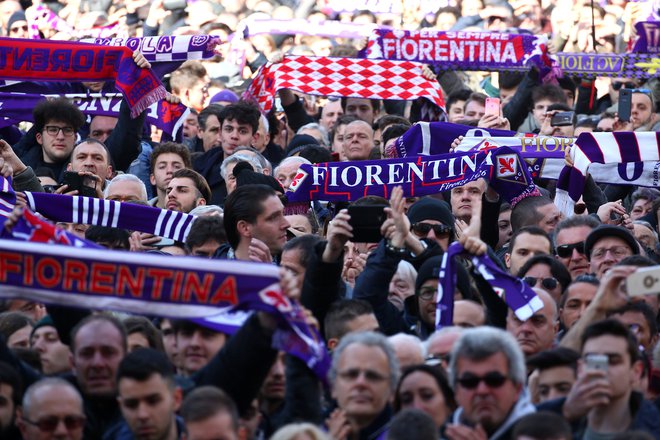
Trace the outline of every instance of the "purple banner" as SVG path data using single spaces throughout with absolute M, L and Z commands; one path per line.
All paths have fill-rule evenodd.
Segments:
M 635 30 L 636 28 L 638 38 L 632 51 L 635 53 L 652 53 L 656 54 L 660 52 L 660 21 L 649 21 L 645 22 L 639 22 L 635 24 Z
M 657 76 L 658 69 L 660 69 L 660 58 L 656 57 L 652 54 L 632 53 L 622 54 L 597 54 L 575 53 L 557 53 L 557 57 L 559 61 L 559 65 L 564 73 L 579 76 L 593 77 L 597 76 L 614 77 L 633 77 L 641 79 L 645 79 Z

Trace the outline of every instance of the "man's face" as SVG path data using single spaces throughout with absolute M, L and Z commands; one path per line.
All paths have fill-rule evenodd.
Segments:
M 213 148 L 220 147 L 222 146 L 222 140 L 221 125 L 218 119 L 215 115 L 209 115 L 206 120 L 206 128 L 203 130 L 200 125 L 197 136 L 202 139 L 202 143 L 204 151 L 207 151 Z
M 597 241 L 593 246 L 591 252 L 590 271 L 600 278 L 604 275 L 606 271 L 626 257 L 632 255 L 633 253 L 628 244 L 623 240 L 617 237 L 606 237 Z
M 282 254 L 280 266 L 287 270 L 289 272 L 295 277 L 297 286 L 302 290 L 302 287 L 306 270 L 306 267 L 301 264 L 301 249 L 291 249 L 282 252 Z
M 477 327 L 485 324 L 485 312 L 483 307 L 475 302 L 470 300 L 459 300 L 454 302 L 453 325 L 455 326 L 467 328 Z
M 297 161 L 293 161 L 284 165 L 280 165 L 277 170 L 275 177 L 280 183 L 285 190 L 288 190 L 290 185 L 294 179 L 301 163 Z
M 497 248 L 501 248 L 503 246 L 508 243 L 512 235 L 512 230 L 510 218 L 511 218 L 511 210 L 507 210 L 499 213 L 498 220 L 499 239 L 498 241 Z
M 326 105 L 323 108 L 319 124 L 325 128 L 329 131 L 333 129 L 337 119 L 344 114 L 341 104 L 341 100 L 337 100 L 333 101 L 328 101 Z
M 602 118 L 598 123 L 596 128 L 600 131 L 607 132 L 612 132 L 613 130 L 614 123 L 615 119 L 613 118 Z
M 226 341 L 226 335 L 203 327 L 190 327 L 185 326 L 176 333 L 176 344 L 181 367 L 186 374 L 189 375 L 199 370 L 208 364 L 211 360 L 224 345 Z
M 312 226 L 309 219 L 306 215 L 298 214 L 289 215 L 285 216 L 286 220 L 290 223 L 290 227 L 304 234 L 312 234 L 313 232 Z
M 18 425 L 24 440 L 82 440 L 83 436 L 84 416 L 81 399 L 74 390 L 67 386 L 55 385 L 51 386 L 45 386 L 35 392 L 28 412 L 22 414 L 19 420 Z M 41 431 L 38 426 L 29 423 L 25 420 L 36 422 L 58 418 L 58 424 L 54 431 Z M 72 418 L 79 422 L 74 429 L 67 429 L 64 422 L 65 418 Z
M 125 377 L 120 379 L 118 385 L 118 401 L 123 416 L 135 439 L 146 440 L 160 440 L 176 436 L 175 412 L 179 407 L 181 400 L 181 390 L 172 383 L 159 374 L 154 373 L 145 380 L 141 381 Z
M 111 184 L 108 189 L 108 193 L 105 199 L 123 202 L 134 202 L 141 201 L 145 202 L 147 201 L 140 183 L 135 181 L 127 180 L 122 180 L 120 181 L 116 181 Z
M 649 199 L 641 198 L 636 200 L 632 207 L 630 214 L 631 220 L 637 220 L 647 214 L 652 211 L 652 201 Z
M 480 199 L 485 190 L 485 185 L 483 180 L 479 180 L 470 182 L 462 186 L 456 187 L 451 190 L 451 202 L 452 212 L 456 218 L 459 218 L 467 222 L 471 217 L 474 203 Z
M 536 235 L 525 232 L 517 236 L 509 253 L 506 254 L 505 261 L 509 268 L 510 273 L 515 276 L 526 261 L 536 255 L 549 254 L 551 249 L 551 245 L 549 241 L 546 237 L 540 235 Z
M 582 359 L 585 359 L 588 354 L 603 354 L 608 356 L 609 362 L 606 378 L 610 386 L 611 395 L 609 401 L 625 396 L 632 388 L 633 384 L 638 378 L 641 371 L 641 363 L 638 361 L 632 364 L 627 348 L 627 343 L 624 338 L 612 335 L 602 335 L 602 336 L 591 338 L 586 341 L 582 349 Z
M 541 127 L 545 121 L 547 109 L 550 105 L 556 102 L 544 98 L 534 103 L 534 106 L 532 112 L 534 118 L 538 126 Z
M 14 422 L 15 407 L 12 396 L 13 394 L 13 387 L 6 383 L 0 383 L 0 434 L 12 426 Z
M 479 120 L 484 116 L 485 112 L 485 106 L 478 101 L 474 100 L 467 101 L 464 109 L 464 113 L 465 119 L 470 120 Z
M 254 139 L 254 135 L 252 127 L 248 124 L 242 124 L 235 120 L 226 119 L 222 124 L 221 131 L 221 142 L 225 157 L 225 158 L 233 154 L 235 149 L 240 146 L 252 146 Z
M 455 101 L 448 110 L 448 121 L 452 123 L 461 123 L 465 118 L 465 111 L 464 113 L 465 101 Z
M 540 371 L 538 378 L 538 385 L 539 403 L 567 396 L 576 380 L 576 373 L 570 366 L 559 366 L 555 367 L 549 368 Z
M 260 392 L 261 398 L 268 402 L 279 401 L 283 401 L 285 396 L 286 382 L 286 371 L 284 354 L 283 352 L 279 352 L 264 381 Z
M 197 137 L 199 128 L 198 119 L 198 115 L 191 112 L 184 121 L 183 126 L 183 137 L 187 139 L 193 139 Z
M 105 116 L 95 116 L 92 120 L 90 124 L 90 133 L 89 137 L 100 141 L 104 143 L 108 138 L 117 124 L 118 118 L 111 117 Z
M 434 291 L 434 296 L 428 300 L 423 299 L 420 295 L 417 296 L 418 306 L 420 317 L 422 321 L 429 325 L 434 325 L 437 305 L 436 304 L 437 290 L 438 284 L 437 280 L 430 279 L 424 282 L 420 287 L 420 292 L 427 291 Z
M 220 243 L 213 239 L 209 239 L 202 244 L 198 246 L 192 246 L 191 251 L 191 255 L 207 258 L 211 258 L 214 254 L 216 250 L 220 247 Z
M 562 257 L 557 254 L 557 259 L 567 268 L 573 279 L 579 275 L 585 274 L 590 272 L 590 265 L 585 254 L 581 253 L 580 250 L 584 250 L 583 244 L 586 238 L 592 229 L 587 226 L 578 226 L 561 229 L 556 236 L 555 242 L 557 248 L 564 245 L 582 244 L 576 248 L 570 249 L 571 253 L 569 257 Z
M 341 354 L 337 368 L 337 377 L 333 387 L 333 397 L 337 399 L 339 408 L 345 412 L 348 420 L 357 422 L 362 426 L 366 426 L 382 412 L 389 400 L 392 392 L 390 385 L 390 373 L 388 358 L 381 348 L 355 343 L 347 347 Z
M 347 98 L 346 103 L 346 115 L 353 115 L 359 119 L 365 122 L 371 126 L 373 123 L 376 115 L 375 114 L 370 100 L 365 98 Z
M 566 292 L 566 299 L 560 313 L 560 319 L 566 329 L 570 329 L 582 315 L 595 296 L 598 287 L 589 283 L 578 282 L 570 285 Z
M 556 226 L 562 218 L 562 214 L 561 212 L 554 203 L 549 203 L 536 209 L 538 210 L 536 211 L 544 217 L 539 221 L 538 226 L 550 235 L 553 232 Z
M 185 177 L 180 177 L 178 178 L 172 178 L 167 186 L 166 192 L 167 194 L 167 200 L 166 209 L 185 213 L 189 212 L 197 206 L 205 204 L 205 200 L 201 196 L 192 179 Z
M 172 327 L 172 323 L 168 319 L 164 319 L 161 323 L 160 328 L 162 335 L 163 346 L 168 357 L 173 364 L 178 367 L 179 366 L 176 340 L 176 336 Z
M 653 230 L 646 226 L 641 224 L 633 224 L 633 234 L 639 243 L 644 247 L 650 249 L 654 249 L 657 243 L 657 240 L 653 232 Z
M 45 125 L 42 131 L 36 134 L 36 140 L 42 146 L 43 152 L 43 158 L 46 163 L 61 163 L 69 159 L 73 150 L 76 139 L 76 133 L 74 127 L 63 121 L 50 120 Z
M 367 160 L 374 145 L 373 134 L 372 128 L 366 123 L 362 121 L 354 121 L 346 126 L 346 129 L 344 133 L 344 154 L 347 160 L 351 161 L 356 160 Z
M 183 160 L 177 153 L 164 153 L 157 156 L 153 172 L 150 177 L 150 183 L 162 191 L 166 191 L 167 186 L 172 178 L 172 174 L 176 171 L 185 167 Z
M 554 337 L 558 329 L 558 324 L 556 320 L 556 307 L 552 298 L 545 292 L 541 293 L 538 289 L 534 289 L 539 297 L 543 302 L 543 308 L 535 313 L 525 321 L 520 321 L 510 309 L 507 318 L 507 331 L 515 337 L 524 354 L 529 356 L 551 348 L 554 342 Z
M 456 377 L 459 379 L 477 376 L 481 378 L 490 373 L 497 373 L 508 378 L 500 387 L 489 387 L 482 379 L 475 388 L 467 388 L 458 382 L 455 388 L 455 397 L 459 406 L 463 408 L 465 420 L 475 424 L 480 423 L 486 432 L 493 433 L 507 417 L 518 399 L 522 387 L 513 383 L 509 377 L 509 371 L 507 363 L 507 359 L 503 353 L 499 352 L 485 359 L 477 361 L 464 358 L 457 359 L 456 368 Z
M 344 156 L 344 136 L 347 124 L 342 124 L 336 127 L 332 145 L 332 152 L 337 153 L 342 161 L 347 159 Z
M 186 428 L 187 432 L 186 439 L 189 440 L 238 440 L 238 435 L 234 426 L 230 413 L 226 411 L 221 411 L 210 417 L 197 421 L 186 421 Z
M 204 109 L 206 99 L 209 97 L 208 86 L 205 80 L 200 78 L 192 88 L 183 90 L 184 96 L 181 97 L 183 102 L 186 106 L 194 108 L 198 112 Z
M 631 102 L 631 121 L 633 125 L 633 130 L 649 123 L 652 118 L 654 110 L 652 106 L 652 102 L 649 96 L 643 93 L 632 93 Z
M 427 238 L 436 241 L 441 248 L 441 249 L 446 250 L 449 245 L 449 240 L 451 233 L 449 232 L 441 234 L 436 234 L 432 227 L 425 236 L 419 231 L 412 230 L 413 234 L 420 238 Z M 417 223 L 432 225 L 440 225 L 445 224 L 440 221 L 431 219 L 424 219 Z M 454 225 L 445 225 L 453 229 Z
M 647 321 L 641 312 L 631 310 L 623 313 L 612 316 L 627 326 L 635 336 L 640 345 L 644 347 L 645 351 L 652 352 L 653 346 L 657 338 L 656 335 L 652 335 Z
M 89 323 L 80 328 L 75 338 L 74 367 L 77 380 L 84 395 L 92 397 L 101 396 L 114 396 L 116 392 L 116 374 L 118 366 L 125 354 L 123 338 L 118 329 L 108 321 L 98 320 Z
M 290 226 L 284 215 L 284 207 L 278 196 L 272 195 L 262 202 L 262 212 L 258 215 L 254 224 L 249 225 L 250 231 L 250 238 L 256 238 L 264 242 L 268 247 L 271 253 L 276 254 L 281 253 L 283 247 L 287 240 L 286 231 Z
M 104 180 L 108 179 L 112 172 L 108 159 L 107 150 L 99 144 L 94 142 L 84 142 L 74 148 L 70 163 L 67 167 L 68 170 L 77 172 L 82 171 L 87 171 L 99 176 Z
M 31 342 L 31 348 L 39 353 L 43 373 L 47 375 L 53 375 L 67 372 L 71 370 L 71 353 L 68 346 L 64 345 L 60 339 L 56 329 L 51 326 L 42 326 L 35 330 L 32 335 Z

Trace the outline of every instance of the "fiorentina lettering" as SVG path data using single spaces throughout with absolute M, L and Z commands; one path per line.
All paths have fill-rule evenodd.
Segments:
M 385 58 L 427 62 L 441 61 L 454 62 L 515 63 L 518 61 L 513 41 L 481 40 L 466 40 L 470 34 L 459 33 L 456 38 L 450 37 L 446 39 L 403 38 L 383 38 L 383 50 Z
M 520 137 L 521 145 L 521 149 L 522 153 L 533 152 L 555 152 L 559 151 L 563 152 L 568 147 L 572 145 L 574 140 L 573 138 L 555 137 Z
M 34 48 L 2 47 L 0 51 L 0 69 L 15 70 L 17 75 L 24 76 L 26 71 L 57 72 L 112 72 L 117 70 L 122 56 L 122 51 L 112 49 L 95 51 L 83 49 L 73 50 L 64 49 Z
M 66 292 L 88 292 L 99 295 L 147 300 L 158 300 L 172 303 L 217 306 L 235 305 L 239 303 L 236 278 L 232 276 L 218 277 L 212 274 L 171 268 L 133 267 L 128 265 L 46 257 L 3 251 L 0 255 L 0 283 L 9 283 L 9 281 L 19 281 L 24 287 L 31 288 L 60 290 Z

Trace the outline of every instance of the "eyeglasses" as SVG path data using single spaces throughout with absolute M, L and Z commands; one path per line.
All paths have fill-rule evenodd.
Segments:
M 44 129 L 49 135 L 53 136 L 57 136 L 60 131 L 62 131 L 63 135 L 69 137 L 73 136 L 75 133 L 75 131 L 73 127 L 65 126 L 67 127 L 62 127 L 50 125 L 48 125 L 44 127 Z
M 425 362 L 426 365 L 434 366 L 443 364 L 448 365 L 451 359 L 451 353 L 444 354 L 430 354 L 426 357 Z
M 359 375 L 364 375 L 366 381 L 370 382 L 375 383 L 381 382 L 387 379 L 387 377 L 375 371 L 371 370 L 349 369 L 338 373 L 338 376 L 344 380 L 351 381 L 357 380 L 361 376 Z
M 583 255 L 585 254 L 584 242 L 576 242 L 578 243 L 560 245 L 556 247 L 556 251 L 557 255 L 561 258 L 568 258 L 572 256 L 574 250 Z
M 631 82 L 622 82 L 616 81 L 612 83 L 612 87 L 613 89 L 618 91 L 622 88 L 632 89 L 636 87 L 636 84 Z
M 28 30 L 28 26 L 26 25 L 22 25 L 24 26 L 11 27 L 10 29 L 10 33 L 18 33 L 21 29 L 23 32 L 27 32 Z
M 437 288 L 431 287 L 427 287 L 429 288 L 425 288 L 418 290 L 417 294 L 420 298 L 426 301 L 428 301 L 432 300 L 437 292 Z
M 476 389 L 482 380 L 488 388 L 499 388 L 507 381 L 508 377 L 496 371 L 491 372 L 487 373 L 483 376 L 478 376 L 474 374 L 470 373 L 465 373 L 464 375 L 457 379 L 458 384 L 462 387 L 466 389 Z
M 23 421 L 31 425 L 38 427 L 39 430 L 43 432 L 52 432 L 56 430 L 60 422 L 63 422 L 67 430 L 70 431 L 81 429 L 86 421 L 85 417 L 81 416 L 66 416 L 62 418 L 54 416 L 35 421 L 23 418 Z
M 412 225 L 411 228 L 412 231 L 421 236 L 426 236 L 433 228 L 434 234 L 438 237 L 448 237 L 452 229 L 452 228 L 443 224 L 433 224 L 421 222 L 417 222 Z
M 540 279 L 541 285 L 544 289 L 551 290 L 555 289 L 558 284 L 558 280 L 553 277 L 545 278 L 533 277 L 529 276 L 523 278 L 523 281 L 531 287 L 535 286 Z
M 605 257 L 606 253 L 609 252 L 616 258 L 622 258 L 627 256 L 631 254 L 631 252 L 629 248 L 625 246 L 617 246 L 610 248 L 602 248 L 594 249 L 591 254 L 591 257 L 597 259 Z

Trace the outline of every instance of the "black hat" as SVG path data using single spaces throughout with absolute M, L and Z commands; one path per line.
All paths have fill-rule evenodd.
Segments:
M 317 139 L 310 135 L 304 134 L 298 134 L 293 137 L 289 143 L 286 148 L 285 155 L 288 157 L 292 156 L 299 152 L 305 147 L 309 145 L 320 145 Z
M 407 215 L 411 223 L 416 223 L 425 220 L 436 220 L 441 222 L 445 225 L 454 228 L 454 219 L 450 207 L 446 202 L 429 197 L 425 197 L 414 203 L 409 209 Z
M 279 182 L 273 177 L 255 172 L 250 163 L 243 161 L 237 163 L 233 169 L 232 173 L 236 178 L 236 186 L 238 187 L 250 184 L 262 184 L 273 188 L 275 191 L 283 194 L 284 190 Z
M 640 254 L 639 246 L 633 235 L 626 229 L 620 226 L 608 225 L 600 225 L 590 232 L 585 241 L 585 251 L 586 257 L 590 260 L 592 250 L 597 241 L 607 237 L 614 237 L 619 238 L 627 244 L 635 255 Z

